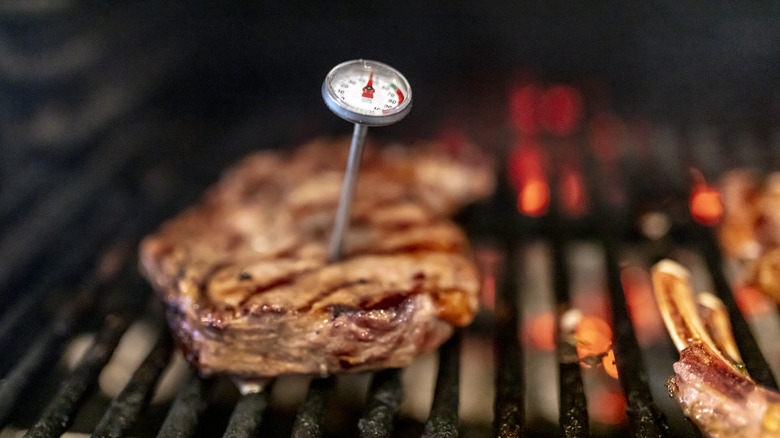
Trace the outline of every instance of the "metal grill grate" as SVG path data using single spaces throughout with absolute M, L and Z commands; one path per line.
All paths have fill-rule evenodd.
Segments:
M 31 246 L 31 253 L 21 255 L 25 265 L 43 256 L 45 269 L 35 278 L 15 281 L 23 290 L 12 304 L 6 305 L 0 323 L 0 344 L 20 354 L 3 359 L 4 380 L 0 389 L 0 426 L 24 426 L 23 406 L 30 402 L 28 395 L 43 378 L 60 359 L 67 342 L 78 333 L 95 332 L 94 342 L 77 365 L 46 390 L 46 403 L 37 408 L 25 436 L 35 437 L 58 436 L 69 430 L 83 409 L 91 409 L 98 377 L 130 324 L 148 312 L 159 315 L 143 282 L 138 277 L 128 247 L 116 243 L 135 240 L 165 209 L 158 206 L 158 211 L 136 217 L 136 221 L 116 219 L 83 223 L 92 238 L 62 239 L 59 245 L 71 256 L 48 261 L 38 246 Z M 580 238 L 580 224 L 563 216 L 555 202 L 544 219 L 524 219 L 511 208 L 514 192 L 503 183 L 494 200 L 465 215 L 465 220 L 487 208 L 493 217 L 481 227 L 492 229 L 492 238 L 501 240 L 504 264 L 499 270 L 500 285 L 492 321 L 495 350 L 495 398 L 493 430 L 496 436 L 521 436 L 538 433 L 527 423 L 523 342 L 518 336 L 518 327 L 522 325 L 516 264 L 519 249 L 524 240 L 539 233 L 550 241 L 554 299 L 558 319 L 571 307 L 569 292 L 572 287 L 567 260 L 567 244 Z M 166 406 L 162 422 L 141 427 L 160 378 L 176 351 L 162 323 L 155 344 L 120 394 L 104 405 L 91 433 L 95 436 L 132 436 L 140 430 L 154 429 L 157 436 L 205 436 L 203 421 L 213 403 L 219 382 L 195 377 L 179 388 L 175 400 Z M 619 243 L 613 230 L 621 230 L 596 195 L 594 200 L 596 220 L 593 235 L 604 249 L 607 287 L 615 336 L 616 363 L 627 402 L 627 429 L 637 437 L 682 436 L 692 432 L 672 430 L 653 399 L 642 350 L 635 336 L 620 278 L 621 263 Z M 704 258 L 717 293 L 729 308 L 738 343 L 749 371 L 762 385 L 777 388 L 772 372 L 733 297 L 712 229 L 690 224 L 694 237 L 690 239 Z M 454 436 L 463 431 L 458 417 L 459 399 L 471 396 L 460 392 L 460 359 L 463 336 L 471 336 L 469 329 L 453 338 L 439 350 L 439 366 L 428 421 L 412 429 L 424 436 Z M 375 373 L 366 398 L 364 415 L 344 435 L 375 437 L 393 435 L 405 390 L 399 369 Z M 591 430 L 581 366 L 576 363 L 561 361 L 558 366 L 559 430 L 562 437 L 590 436 Z M 297 437 L 332 436 L 326 423 L 331 410 L 338 378 L 314 379 L 287 432 Z M 272 386 L 263 391 L 244 395 L 224 412 L 219 433 L 229 437 L 256 436 L 266 428 Z M 65 217 L 80 216 L 101 192 L 96 188 L 72 205 L 75 211 Z M 64 287 L 57 310 L 48 309 L 52 288 Z M 558 355 L 563 358 L 573 346 L 558 340 Z M 43 203 L 60 196 L 56 190 L 41 198 Z M 108 247 L 96 261 L 93 257 L 100 246 Z M 105 174 L 120 173 L 121 163 Z M 117 268 L 117 259 L 121 259 L 122 269 Z M 26 347 L 18 348 L 21 338 Z
M 403 377 L 412 370 L 385 370 L 367 377 L 362 393 L 347 393 L 358 401 L 345 407 L 341 377 L 313 379 L 289 412 L 273 394 L 289 390 L 282 378 L 262 391 L 241 395 L 226 378 L 203 379 L 189 374 L 167 401 L 152 400 L 179 355 L 168 334 L 157 300 L 135 271 L 135 247 L 140 237 L 179 209 L 195 200 L 222 168 L 263 138 L 265 148 L 289 141 L 290 131 L 300 127 L 291 115 L 249 110 L 244 119 L 206 127 L 198 117 L 171 117 L 165 103 L 154 100 L 160 86 L 146 81 L 183 66 L 181 59 L 191 46 L 176 39 L 158 41 L 159 30 L 182 11 L 162 11 L 142 37 L 153 50 L 135 68 L 134 94 L 97 123 L 84 119 L 64 141 L 3 137 L 46 156 L 61 167 L 37 163 L 17 151 L 11 158 L 26 165 L 0 167 L 5 182 L 0 188 L 0 351 L 0 438 L 19 436 L 45 437 L 62 435 L 192 437 L 217 436 L 373 437 L 422 435 L 426 437 L 617 436 L 655 437 L 700 435 L 675 409 L 668 411 L 657 394 L 664 391 L 656 372 L 671 374 L 670 345 L 655 346 L 664 353 L 661 365 L 651 361 L 653 353 L 638 341 L 636 324 L 631 319 L 620 275 L 626 249 L 639 247 L 647 262 L 667 255 L 679 243 L 701 256 L 715 291 L 728 308 L 737 341 L 748 370 L 759 384 L 778 388 L 768 360 L 735 301 L 713 230 L 675 216 L 687 201 L 686 165 L 698 166 L 713 176 L 725 170 L 725 160 L 707 160 L 718 153 L 719 134 L 710 129 L 676 132 L 673 127 L 636 122 L 618 146 L 620 167 L 605 167 L 585 138 L 567 139 L 584 146 L 574 154 L 561 138 L 550 138 L 550 150 L 560 155 L 576 155 L 585 163 L 591 208 L 585 217 L 568 218 L 553 195 L 548 213 L 538 219 L 521 216 L 514 207 L 517 194 L 510 185 L 505 168 L 495 198 L 468 210 L 459 218 L 479 245 L 486 241 L 500 253 L 494 312 L 483 311 L 474 325 L 457 334 L 439 350 L 430 389 L 407 384 Z M 530 292 L 523 280 L 524 248 L 539 239 L 549 248 L 551 300 L 555 318 L 555 358 L 576 356 L 575 346 L 561 339 L 560 320 L 575 306 L 572 293 L 576 279 L 569 260 L 571 245 L 587 239 L 603 250 L 603 280 L 611 314 L 619 382 L 626 404 L 626 421 L 607 427 L 598 424 L 589 410 L 589 383 L 581 364 L 575 361 L 556 360 L 556 377 L 548 382 L 549 391 L 557 393 L 557 418 L 538 418 L 527 372 L 534 347 L 523 337 L 525 296 Z M 130 329 L 138 321 L 152 322 L 150 350 L 131 370 L 129 382 L 113 397 L 99 391 L 100 377 Z M 482 372 L 493 376 L 489 389 L 492 417 L 476 420 L 460 415 L 465 403 L 478 397 L 464 381 L 468 341 L 492 343 L 493 358 L 484 358 Z M 665 239 L 651 242 L 631 231 L 642 207 L 650 204 L 670 211 L 676 226 Z M 750 131 L 739 134 L 741 165 L 752 164 L 764 170 L 780 163 L 779 148 Z M 135 64 L 138 53 L 123 58 L 121 49 L 117 58 L 99 59 L 62 79 L 81 85 L 96 78 L 115 78 L 115 65 Z M 467 128 L 495 134 L 509 131 L 505 121 L 496 122 L 496 104 L 486 101 L 485 120 L 473 120 Z M 404 401 L 429 390 L 428 412 L 413 418 L 405 410 Z M 69 365 L 68 350 L 84 335 L 93 340 L 80 359 Z M 486 138 L 492 150 L 510 151 L 515 138 Z M 551 167 L 550 193 L 558 193 L 561 168 Z M 104 33 L 125 19 L 119 14 L 104 19 Z M 14 78 L 42 94 L 36 78 Z M 106 43 L 114 48 L 130 44 L 119 37 Z M 609 196 L 616 188 L 624 190 L 621 202 Z M 145 72 L 158 58 L 169 61 Z

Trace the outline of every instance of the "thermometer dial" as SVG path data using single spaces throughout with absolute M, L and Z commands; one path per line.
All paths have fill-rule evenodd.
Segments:
M 384 126 L 400 121 L 411 110 L 412 93 L 408 82 L 402 74 L 393 68 L 381 62 L 360 59 L 340 63 L 327 74 L 322 86 L 322 95 L 328 107 L 335 113 L 347 121 L 369 126 Z

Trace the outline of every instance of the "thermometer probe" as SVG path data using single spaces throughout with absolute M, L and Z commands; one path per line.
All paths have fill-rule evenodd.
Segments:
M 411 88 L 405 77 L 395 69 L 381 62 L 359 59 L 342 63 L 336 66 L 327 74 L 322 86 L 322 96 L 328 108 L 344 120 L 354 123 L 353 134 L 347 166 L 338 204 L 334 225 L 328 249 L 328 262 L 336 262 L 341 258 L 344 238 L 346 231 L 366 134 L 369 126 L 385 126 L 398 122 L 406 116 L 411 108 L 412 97 Z

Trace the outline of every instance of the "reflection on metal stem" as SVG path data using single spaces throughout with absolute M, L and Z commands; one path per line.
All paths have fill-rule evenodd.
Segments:
M 346 233 L 352 202 L 354 195 L 363 149 L 365 139 L 368 127 L 362 124 L 355 123 L 346 172 L 342 187 L 336 214 L 334 225 L 328 250 L 328 262 L 333 263 L 339 261 L 342 255 L 343 249 L 344 237 Z

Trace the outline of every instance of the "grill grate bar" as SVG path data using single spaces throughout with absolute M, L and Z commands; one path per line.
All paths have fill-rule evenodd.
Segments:
M 461 333 L 458 331 L 439 348 L 439 368 L 437 376 L 433 400 L 429 416 L 424 429 L 423 437 L 427 438 L 440 437 L 458 437 L 458 424 L 460 361 L 460 353 Z
M 671 435 L 666 420 L 652 398 L 647 371 L 643 359 L 642 354 L 628 310 L 626 299 L 621 280 L 621 269 L 616 231 L 620 229 L 617 221 L 624 218 L 620 208 L 608 202 L 609 184 L 615 184 L 617 176 L 606 171 L 608 167 L 591 155 L 586 155 L 586 177 L 588 181 L 588 196 L 592 203 L 595 218 L 596 234 L 604 248 L 607 290 L 610 304 L 613 332 L 613 347 L 620 384 L 625 395 L 627 418 L 632 437 L 667 437 Z M 608 174 L 612 176 L 611 181 L 606 181 Z
M 3 384 L 0 388 L 0 427 L 5 426 L 23 391 L 54 357 L 58 355 L 64 346 L 64 341 L 72 332 L 78 319 L 83 315 L 86 310 L 92 307 L 99 284 L 96 278 L 92 277 L 86 280 L 80 291 L 59 314 L 57 319 L 35 340 L 10 372 L 3 380 Z
M 702 244 L 702 251 L 706 264 L 711 275 L 715 294 L 722 300 L 728 311 L 732 327 L 739 350 L 748 371 L 752 378 L 761 385 L 778 390 L 778 384 L 752 333 L 748 324 L 735 302 L 730 285 L 725 276 L 722 255 L 714 230 L 701 227 L 698 231 L 701 235 L 699 239 Z
M 8 424 L 9 419 L 15 408 L 22 393 L 25 389 L 51 359 L 58 354 L 61 346 L 61 337 L 51 331 L 36 339 L 14 369 L 3 379 L 3 383 L 0 389 L 0 429 Z
M 258 436 L 264 413 L 267 406 L 271 387 L 269 386 L 260 391 L 244 395 L 237 403 L 232 413 L 227 427 L 222 438 L 234 438 Z
M 518 337 L 518 299 L 516 275 L 513 264 L 516 259 L 516 251 L 514 243 L 508 243 L 504 253 L 504 266 L 502 274 L 502 283 L 496 294 L 495 315 L 496 332 L 495 339 L 495 351 L 496 373 L 495 385 L 496 393 L 494 404 L 494 427 L 496 436 L 505 437 L 519 437 L 523 436 L 522 426 L 524 422 L 524 395 L 523 360 L 522 351 Z M 508 241 L 513 242 L 513 238 Z
M 632 432 L 632 436 L 639 437 L 664 437 L 669 436 L 669 428 L 663 415 L 653 401 L 648 381 L 647 373 L 631 319 L 628 313 L 627 304 L 620 277 L 620 268 L 616 243 L 609 233 L 603 232 L 601 237 L 605 248 L 607 275 L 607 287 L 610 300 L 613 328 L 615 358 L 620 382 L 626 397 L 628 422 Z M 606 225 L 609 221 L 601 221 L 602 225 Z
M 490 227 L 504 243 L 502 250 L 503 260 L 495 276 L 501 280 L 496 289 L 495 308 L 495 331 L 494 342 L 495 382 L 494 416 L 493 423 L 495 436 L 513 438 L 524 436 L 523 427 L 525 420 L 525 411 L 524 394 L 525 390 L 523 370 L 524 366 L 522 347 L 518 336 L 519 318 L 520 317 L 517 274 L 515 268 L 517 260 L 517 238 L 514 232 L 521 227 L 514 227 L 516 215 L 513 189 L 509 186 L 508 169 L 504 168 L 496 189 L 494 207 L 500 214 L 492 216 L 496 221 Z M 505 163 L 511 162 L 506 158 Z
M 24 438 L 42 438 L 62 435 L 67 429 L 73 420 L 75 413 L 85 399 L 89 391 L 95 384 L 100 373 L 110 358 L 120 339 L 129 325 L 129 319 L 118 315 L 110 315 L 105 318 L 104 325 L 98 333 L 94 343 L 85 354 L 84 358 L 78 366 L 66 379 L 61 385 L 52 402 L 48 405 L 40 419 L 31 428 Z
M 569 357 L 577 357 L 576 348 L 561 338 L 561 319 L 565 312 L 570 309 L 569 300 L 570 282 L 569 271 L 566 265 L 565 244 L 565 237 L 563 229 L 553 230 L 552 244 L 553 268 L 552 273 L 556 303 L 555 335 L 556 343 L 556 354 L 558 358 L 559 386 L 559 426 L 564 437 L 590 437 L 587 404 L 580 366 L 579 362 L 568 362 L 562 359 Z M 554 215 L 552 219 L 553 224 L 560 224 L 562 219 Z
M 154 392 L 157 382 L 170 361 L 173 351 L 173 344 L 172 339 L 167 330 L 161 327 L 158 340 L 143 362 L 136 370 L 128 383 L 123 390 L 111 404 L 94 431 L 92 436 L 107 437 L 119 437 L 124 435 L 135 423 L 139 418 L 143 410 L 148 404 Z
M 334 393 L 335 387 L 335 377 L 331 377 L 316 379 L 311 382 L 305 399 L 295 419 L 291 436 L 294 438 L 317 438 L 323 436 L 323 422 L 325 415 L 328 401 Z
M 571 308 L 570 301 L 571 280 L 566 258 L 566 243 L 572 239 L 572 233 L 569 228 L 567 219 L 562 216 L 559 196 L 555 196 L 560 192 L 561 171 L 553 167 L 550 182 L 551 197 L 548 217 L 551 233 L 552 270 L 553 292 L 556 306 L 554 331 L 556 342 L 555 348 L 558 361 L 559 425 L 563 437 L 590 437 L 590 431 L 588 410 L 580 363 L 566 360 L 566 358 L 578 358 L 575 346 L 563 339 L 561 328 L 561 318 Z
M 403 395 L 403 389 L 399 369 L 386 369 L 374 374 L 370 389 L 364 416 L 358 423 L 361 438 L 379 438 L 391 436 L 393 428 L 393 421 L 398 411 Z
M 183 438 L 190 437 L 195 435 L 198 423 L 201 416 L 205 411 L 208 406 L 207 395 L 213 382 L 212 380 L 205 380 L 197 376 L 193 376 L 187 384 L 180 390 L 159 431 L 157 437 L 160 438 Z

